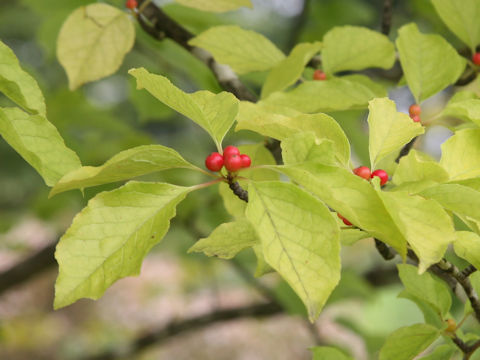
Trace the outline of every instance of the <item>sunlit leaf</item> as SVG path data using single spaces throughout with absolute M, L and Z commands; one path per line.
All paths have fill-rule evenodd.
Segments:
M 352 357 L 348 356 L 338 349 L 333 347 L 325 346 L 317 346 L 319 347 L 314 347 L 310 349 L 312 351 L 313 355 L 313 360 L 352 360 Z
M 330 294 L 337 284 L 340 278 L 340 255 L 339 230 L 335 220 L 327 207 L 317 199 L 291 183 L 275 182 L 251 182 L 249 188 L 249 202 L 247 207 L 246 214 L 258 233 L 262 246 L 265 259 L 289 284 L 305 304 L 311 321 L 317 317 Z
M 450 176 L 450 180 L 460 180 L 472 178 L 480 176 L 480 129 L 466 129 L 455 132 L 457 133 L 442 144 L 442 156 L 440 161 L 440 165 L 447 170 Z
M 292 135 L 281 142 L 282 154 L 282 158 L 286 166 L 304 162 L 318 162 L 329 165 L 335 165 L 336 160 L 334 144 L 331 140 L 323 139 L 317 139 L 313 132 L 305 132 Z
M 466 260 L 478 269 L 480 268 L 480 236 L 475 233 L 467 231 L 457 231 L 456 234 L 456 240 L 454 244 L 454 249 L 456 254 L 460 257 Z
M 70 89 L 75 89 L 87 82 L 97 80 L 112 74 L 118 70 L 126 53 L 130 51 L 133 45 L 135 36 L 135 28 L 127 13 L 115 7 L 101 3 L 95 3 L 77 9 L 67 18 L 60 31 L 57 42 L 57 58 L 67 72 Z
M 225 12 L 235 10 L 242 7 L 254 8 L 250 0 L 174 0 L 182 5 L 204 11 L 215 12 Z
M 470 121 L 480 126 L 480 99 L 464 99 L 466 100 L 454 101 L 453 103 L 451 100 L 442 112 L 442 115 L 447 116 L 451 116 L 459 118 L 463 120 Z
M 423 158 L 418 151 L 412 149 L 407 156 L 402 157 L 392 179 L 393 182 L 398 185 L 409 182 L 432 181 L 440 183 L 448 181 L 449 176 L 445 169 L 442 168 L 439 163 L 431 160 L 427 160 Z
M 161 240 L 169 228 L 170 220 L 175 214 L 176 205 L 193 189 L 168 184 L 131 182 L 122 187 L 110 192 L 103 192 L 94 197 L 88 204 L 74 219 L 73 223 L 60 240 L 56 250 L 55 256 L 59 264 L 59 275 L 56 282 L 54 307 L 57 309 L 68 305 L 81 298 L 97 299 L 103 295 L 107 288 L 120 278 L 139 274 L 143 259 L 150 249 Z

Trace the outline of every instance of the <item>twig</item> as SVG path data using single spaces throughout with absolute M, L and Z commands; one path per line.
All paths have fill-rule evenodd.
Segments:
M 409 152 L 413 147 L 418 137 L 416 137 L 414 138 L 402 148 L 399 154 L 395 160 L 396 163 L 399 163 L 400 159 L 405 156 L 408 155 Z
M 391 248 L 381 241 L 375 238 L 375 246 L 380 255 L 387 261 L 393 259 L 396 255 L 396 254 Z
M 230 179 L 228 183 L 230 188 L 237 197 L 246 202 L 248 202 L 248 191 L 243 189 L 238 182 Z
M 14 265 L 0 274 L 0 294 L 14 286 L 16 286 L 40 274 L 56 264 L 54 256 L 56 242 L 54 242 L 37 252 L 31 255 L 22 261 Z
M 383 6 L 382 17 L 381 30 L 383 34 L 388 36 L 390 32 L 391 26 L 392 24 L 393 0 L 384 0 Z
M 476 271 L 477 271 L 476 267 L 472 265 L 468 265 L 466 268 L 461 271 L 462 276 L 466 278 Z
M 218 63 L 208 51 L 191 46 L 188 42 L 194 35 L 166 14 L 156 5 L 152 1 L 144 6 L 142 12 L 138 14 L 137 18 L 140 25 L 144 31 L 157 40 L 163 40 L 166 36 L 184 48 L 200 60 L 210 68 L 220 85 L 226 90 L 234 94 L 238 99 L 255 102 L 257 99 L 255 95 L 251 93 L 229 66 Z M 139 0 L 140 7 L 146 0 Z
M 179 321 L 174 320 L 162 328 L 145 333 L 134 340 L 126 349 L 122 347 L 125 350 L 111 349 L 100 354 L 82 358 L 85 360 L 102 360 L 125 359 L 131 359 L 136 354 L 151 346 L 160 344 L 172 337 L 180 334 L 200 329 L 212 324 L 224 322 L 237 319 L 251 317 L 260 318 L 273 316 L 279 314 L 283 311 L 282 307 L 275 303 L 263 303 L 229 309 L 218 310 L 207 314 Z

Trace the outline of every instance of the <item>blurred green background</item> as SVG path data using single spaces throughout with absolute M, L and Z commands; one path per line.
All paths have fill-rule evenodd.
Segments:
M 197 254 L 186 254 L 186 250 L 200 237 L 206 236 L 219 224 L 229 219 L 216 187 L 191 194 L 179 207 L 168 234 L 145 260 L 141 276 L 118 281 L 99 301 L 82 300 L 60 311 L 52 311 L 56 266 L 20 285 L 0 293 L 0 359 L 78 359 L 113 348 L 122 349 L 143 332 L 160 327 L 172 320 L 193 316 L 220 308 L 252 303 L 261 299 L 254 286 L 242 277 L 243 270 L 253 277 L 256 259 L 250 250 L 240 254 L 235 264 Z M 155 143 L 173 147 L 188 160 L 202 167 L 206 155 L 215 150 L 213 143 L 199 127 L 158 102 L 145 91 L 137 91 L 127 69 L 145 66 L 149 71 L 165 75 L 176 85 L 186 91 L 205 89 L 218 93 L 221 89 L 209 69 L 170 40 L 154 41 L 137 26 L 137 36 L 134 48 L 116 74 L 72 92 L 68 90 L 66 75 L 55 57 L 56 38 L 61 25 L 70 12 L 79 6 L 94 2 L 79 0 L 0 0 L 0 39 L 13 49 L 24 68 L 36 78 L 46 98 L 48 118 L 58 129 L 68 146 L 77 152 L 84 165 L 99 165 L 118 152 L 138 145 Z M 342 250 L 343 279 L 314 327 L 323 343 L 338 346 L 359 359 L 373 358 L 387 335 L 400 326 L 423 321 L 421 313 L 410 301 L 396 297 L 402 288 L 396 279 L 395 264 L 385 262 L 375 251 L 372 240 L 368 238 Z M 135 359 L 308 359 L 315 340 L 303 314 L 303 308 L 291 290 L 275 275 L 269 274 L 257 280 L 274 291 L 287 310 L 285 314 L 260 320 L 248 319 L 210 326 L 206 329 L 179 336 L 139 354 Z M 76 190 L 47 199 L 49 190 L 33 169 L 1 139 L 0 144 L 0 273 L 32 253 L 57 240 L 70 224 L 74 215 L 98 192 L 114 188 L 114 184 L 86 189 L 84 196 Z M 334 26 L 348 24 L 380 29 L 382 0 L 253 0 L 254 8 L 218 15 L 193 10 L 165 1 L 157 1 L 167 13 L 196 34 L 214 25 L 235 23 L 264 34 L 287 54 L 298 41 L 321 40 L 324 33 Z M 429 0 L 395 1 L 391 38 L 395 39 L 397 27 L 415 21 L 424 32 L 439 32 L 457 47 L 461 46 L 438 19 Z M 368 143 L 365 111 L 350 111 L 333 114 L 345 130 L 351 141 L 355 164 L 368 164 Z M 144 179 L 187 185 L 206 181 L 203 175 L 176 169 L 149 176 Z M 439 157 L 439 145 L 451 133 L 444 124 L 430 127 L 420 146 L 434 157 Z M 386 79 L 377 79 L 388 87 L 400 110 L 406 112 L 413 99 L 406 88 Z M 224 143 L 237 145 L 264 141 L 253 133 L 231 131 Z M 423 106 L 426 118 L 437 113 L 449 95 L 447 91 L 430 100 Z M 258 95 L 265 73 L 254 73 L 241 78 Z M 123 1 L 104 1 L 123 9 Z M 461 316 L 462 307 L 456 303 L 457 321 Z M 0 96 L 0 105 L 9 105 L 8 100 Z

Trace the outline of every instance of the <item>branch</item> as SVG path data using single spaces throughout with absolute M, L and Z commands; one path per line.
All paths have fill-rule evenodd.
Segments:
M 243 189 L 238 182 L 233 180 L 229 178 L 229 182 L 228 183 L 230 188 L 237 197 L 246 202 L 248 202 L 248 191 Z
M 388 36 L 390 32 L 391 27 L 392 23 L 393 0 L 384 0 L 383 6 L 382 19 L 381 27 L 381 31 L 383 34 Z
M 139 9 L 142 9 L 136 18 L 144 31 L 157 40 L 163 40 L 166 36 L 184 48 L 210 68 L 219 83 L 225 90 L 234 94 L 238 99 L 255 102 L 257 99 L 255 95 L 251 93 L 229 66 L 217 63 L 209 52 L 202 49 L 191 46 L 188 41 L 195 36 L 181 25 L 167 15 L 156 5 L 152 2 L 147 2 L 147 0 L 139 0 Z
M 249 317 L 262 318 L 276 315 L 284 311 L 277 303 L 259 303 L 248 306 L 218 310 L 207 314 L 179 321 L 173 320 L 165 326 L 159 329 L 148 332 L 136 338 L 133 342 L 129 344 L 126 350 L 112 349 L 108 350 L 101 354 L 82 358 L 85 360 L 102 360 L 125 359 L 131 359 L 134 355 L 139 353 L 152 345 L 157 345 L 162 343 L 170 338 L 179 334 L 194 331 L 215 323 L 219 323 Z
M 413 147 L 418 137 L 414 137 L 410 142 L 405 145 L 404 146 L 399 153 L 399 154 L 395 160 L 396 163 L 399 163 L 400 159 L 405 156 L 408 155 L 409 152 Z
M 8 269 L 0 274 L 0 295 L 4 292 L 12 287 L 20 284 L 45 271 L 56 264 L 54 256 L 56 242 L 54 242 L 18 263 Z

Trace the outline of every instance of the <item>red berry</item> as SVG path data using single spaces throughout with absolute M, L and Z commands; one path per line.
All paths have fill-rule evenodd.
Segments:
M 365 166 L 361 166 L 353 170 L 354 174 L 367 180 L 369 180 L 371 176 L 371 172 L 369 168 Z
M 244 154 L 241 154 L 240 156 L 242 164 L 242 168 L 246 168 L 250 167 L 251 163 L 251 159 L 248 155 Z
M 421 113 L 421 109 L 419 105 L 417 104 L 412 104 L 409 108 L 409 113 L 410 117 L 412 117 L 416 115 L 419 116 Z
M 380 178 L 380 185 L 384 186 L 383 185 L 388 181 L 388 176 L 387 172 L 381 169 L 379 169 L 372 172 L 371 177 L 372 178 L 376 176 Z
M 416 122 L 420 123 L 421 121 L 421 119 L 419 115 L 413 115 L 415 116 L 411 116 L 411 117 L 414 122 Z
M 129 9 L 133 9 L 137 8 L 138 5 L 137 0 L 126 0 L 125 6 Z
M 222 155 L 221 155 L 217 152 L 213 152 L 206 158 L 205 163 L 206 167 L 211 171 L 217 172 L 221 170 L 224 164 L 224 160 Z
M 242 168 L 242 159 L 240 155 L 234 154 L 229 156 L 224 156 L 224 165 L 226 169 L 230 172 L 235 172 Z
M 475 65 L 480 65 L 480 52 L 476 52 L 472 57 L 472 60 Z
M 326 80 L 326 74 L 321 70 L 318 69 L 314 71 L 313 78 L 315 80 Z
M 338 212 L 337 215 L 341 220 L 342 218 L 343 223 L 348 226 L 350 226 L 353 224 L 350 222 L 340 214 Z
M 240 152 L 238 148 L 234 146 L 230 145 L 223 150 L 223 154 L 224 158 L 228 157 L 232 155 L 240 155 Z

